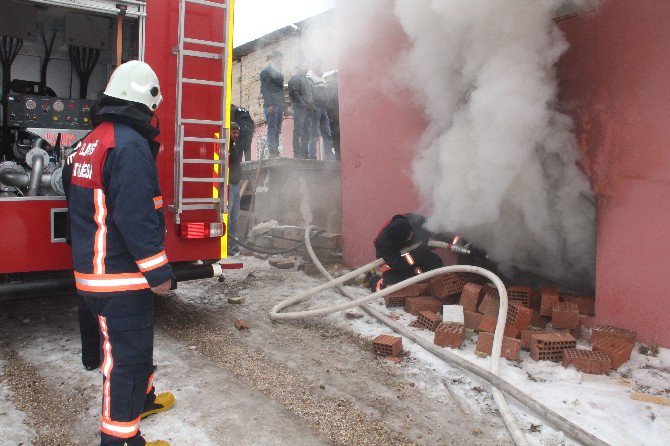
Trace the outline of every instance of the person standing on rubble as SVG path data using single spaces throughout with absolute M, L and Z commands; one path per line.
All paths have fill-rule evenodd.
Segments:
M 281 70 L 284 56 L 282 52 L 275 50 L 268 56 L 268 64 L 260 73 L 260 89 L 264 104 L 263 108 L 268 127 L 267 132 L 267 140 L 270 158 L 280 156 L 279 151 L 279 137 L 281 133 L 282 120 L 285 109 L 285 103 L 283 89 L 284 77 Z
M 328 104 L 328 92 L 326 83 L 323 77 L 323 72 L 319 63 L 315 63 L 313 69 L 307 72 L 307 78 L 310 82 L 312 87 L 312 94 L 314 102 L 314 111 L 311 122 L 311 134 L 308 146 L 308 155 L 310 159 L 316 159 L 316 145 L 320 135 L 323 140 L 323 159 L 333 159 L 334 157 L 332 150 L 332 138 L 328 115 L 326 108 Z
M 292 102 L 294 123 L 293 134 L 293 144 L 294 158 L 308 158 L 308 146 L 311 135 L 311 129 L 312 117 L 314 113 L 314 103 L 312 95 L 312 87 L 310 82 L 307 78 L 307 70 L 300 68 L 290 79 L 288 83 L 289 96 Z
M 72 254 L 76 288 L 98 323 L 102 344 L 103 399 L 100 446 L 170 446 L 164 441 L 145 442 L 139 429 L 141 418 L 170 409 L 175 401 L 173 394 L 167 391 L 156 396 L 153 380 L 154 294 L 165 294 L 174 282 L 174 276 L 164 250 L 165 222 L 156 162 L 159 146 L 155 139 L 160 132 L 151 123 L 156 109 L 163 100 L 157 76 L 148 64 L 138 61 L 131 61 L 121 65 L 114 71 L 102 97 L 93 109 L 94 130 L 82 140 L 72 158 L 71 179 L 67 198 L 71 230 Z

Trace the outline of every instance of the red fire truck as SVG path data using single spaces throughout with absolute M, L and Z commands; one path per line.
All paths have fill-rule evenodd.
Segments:
M 160 80 L 164 101 L 157 111 L 161 146 L 157 161 L 162 192 L 167 207 L 166 218 L 167 227 L 166 250 L 179 281 L 221 275 L 221 267 L 212 263 L 226 255 L 227 173 L 232 47 L 233 2 L 225 0 L 0 0 L 0 60 L 3 74 L 0 155 L 0 299 L 58 293 L 73 288 L 70 247 L 65 241 L 67 207 L 63 191 L 61 171 L 64 160 L 77 142 L 91 130 L 90 111 L 116 65 L 127 60 L 144 60 L 152 66 Z

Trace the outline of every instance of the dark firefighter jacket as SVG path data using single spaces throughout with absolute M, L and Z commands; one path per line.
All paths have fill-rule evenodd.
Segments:
M 377 258 L 383 258 L 386 263 L 396 274 L 411 276 L 417 273 L 412 262 L 409 257 L 401 255 L 401 250 L 416 243 L 426 242 L 431 239 L 431 234 L 423 228 L 425 222 L 425 218 L 418 214 L 411 213 L 403 215 L 396 215 L 382 228 L 374 242 Z M 418 250 L 429 250 L 427 246 L 423 245 Z M 411 240 L 407 238 L 412 234 Z
M 271 62 L 260 72 L 260 78 L 261 86 L 260 88 L 264 103 L 265 108 L 272 106 L 277 107 L 283 110 L 285 108 L 285 104 L 283 90 L 284 76 Z
M 94 113 L 94 130 L 80 142 L 76 151 L 69 157 L 64 177 L 68 201 L 75 280 L 80 295 L 91 297 L 111 297 L 154 287 L 172 278 L 173 274 L 164 250 L 165 228 L 163 205 L 155 159 L 159 145 L 154 140 L 159 131 L 150 124 L 152 115 L 147 107 L 103 96 Z
M 310 111 L 314 109 L 314 101 L 312 95 L 312 88 L 311 83 L 306 76 L 307 72 L 304 70 L 297 73 L 290 78 L 288 84 L 288 92 L 294 107 L 310 110 Z

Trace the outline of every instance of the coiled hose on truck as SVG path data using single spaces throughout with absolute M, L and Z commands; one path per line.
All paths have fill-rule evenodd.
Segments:
M 493 396 L 503 419 L 515 443 L 519 446 L 523 446 L 528 444 L 505 400 L 503 393 L 513 398 L 566 435 L 583 444 L 590 446 L 604 446 L 608 444 L 601 440 L 550 409 L 499 376 L 499 367 L 504 327 L 506 319 L 508 303 L 506 288 L 500 279 L 494 273 L 479 267 L 463 265 L 448 266 L 426 272 L 361 298 L 355 296 L 342 286 L 343 283 L 381 265 L 384 261 L 379 259 L 335 279 L 327 272 L 316 256 L 310 242 L 311 231 L 319 229 L 311 225 L 305 232 L 305 244 L 311 259 L 323 275 L 329 282 L 285 300 L 276 305 L 269 314 L 272 320 L 290 320 L 327 315 L 353 308 L 358 307 L 403 336 L 413 341 L 434 355 L 475 375 L 491 384 Z M 374 299 L 385 296 L 408 286 L 438 275 L 455 272 L 466 273 L 473 273 L 484 276 L 497 287 L 500 297 L 500 306 L 492 350 L 490 370 L 485 369 L 438 346 L 409 330 L 366 304 Z M 282 310 L 321 292 L 335 287 L 351 301 L 319 309 L 291 312 L 281 312 Z M 451 245 L 440 241 L 431 241 L 428 246 L 449 249 Z M 416 245 L 405 249 L 410 252 Z

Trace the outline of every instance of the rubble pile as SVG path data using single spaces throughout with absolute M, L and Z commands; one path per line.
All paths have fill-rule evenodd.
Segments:
M 543 287 L 540 291 L 524 286 L 511 286 L 507 288 L 508 302 L 501 356 L 514 361 L 521 361 L 520 354 L 521 349 L 530 351 L 530 357 L 535 361 L 545 360 L 559 362 L 565 367 L 573 366 L 585 374 L 606 374 L 611 370 L 615 370 L 630 359 L 636 336 L 635 332 L 619 328 L 601 325 L 594 328 L 592 338 L 592 350 L 578 349 L 577 342 L 582 336 L 582 319 L 594 315 L 594 297 L 561 293 L 554 287 Z M 434 344 L 442 347 L 461 348 L 465 337 L 470 333 L 478 332 L 476 353 L 481 356 L 491 355 L 494 334 L 498 319 L 500 300 L 497 289 L 491 285 L 476 283 L 471 275 L 459 273 L 441 275 L 397 291 L 385 297 L 386 307 L 404 307 L 404 311 L 419 317 L 410 325 L 435 332 Z M 457 302 L 462 309 L 462 323 L 441 319 L 442 305 L 447 305 Z

